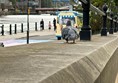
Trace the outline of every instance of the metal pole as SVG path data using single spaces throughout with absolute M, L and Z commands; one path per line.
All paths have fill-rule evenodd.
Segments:
M 10 24 L 9 34 L 12 35 L 12 25 Z
M 13 33 L 17 34 L 17 24 L 15 24 L 15 32 Z
M 29 44 L 29 0 L 27 0 L 27 44 Z
M 21 33 L 23 33 L 23 23 L 21 23 Z

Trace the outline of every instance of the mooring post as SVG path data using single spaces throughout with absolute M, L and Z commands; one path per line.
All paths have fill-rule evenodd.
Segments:
M 17 24 L 15 24 L 15 32 L 13 33 L 17 34 Z
M 23 30 L 23 23 L 21 23 L 21 33 L 25 32 Z
M 35 31 L 39 31 L 37 29 L 37 22 L 35 22 Z
M 9 34 L 12 35 L 12 25 L 10 24 Z

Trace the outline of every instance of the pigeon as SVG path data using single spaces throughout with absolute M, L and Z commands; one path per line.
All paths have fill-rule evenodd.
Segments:
M 66 27 L 62 29 L 62 38 L 66 40 L 67 44 L 69 40 L 70 42 L 72 40 L 74 44 L 75 42 L 75 40 L 79 38 L 79 32 L 77 28 L 72 27 L 70 23 L 72 22 L 68 21 Z

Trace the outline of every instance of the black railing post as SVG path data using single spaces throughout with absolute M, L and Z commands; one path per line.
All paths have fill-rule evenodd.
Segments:
M 114 25 L 114 32 L 117 32 L 117 16 L 115 14 L 114 20 L 115 18 Z
M 12 25 L 10 24 L 9 34 L 12 35 Z
M 106 25 L 107 21 L 107 12 L 106 12 L 108 8 L 106 4 L 103 5 L 103 10 L 105 14 L 103 17 L 103 26 L 101 30 L 101 36 L 107 36 L 107 29 Z
M 15 29 L 14 33 L 17 34 L 17 24 L 15 24 Z
M 90 4 L 90 0 L 86 0 L 87 2 L 88 3 L 83 3 L 82 1 L 83 13 L 83 25 L 80 32 L 80 40 L 91 40 L 91 36 L 92 32 L 90 27 L 89 24 L 89 18 Z
M 23 23 L 21 23 L 21 33 L 23 33 Z
M 37 22 L 35 22 L 35 31 L 39 31 L 37 29 Z
M 110 25 L 109 34 L 113 34 L 114 31 L 113 26 L 113 12 L 110 13 L 111 20 L 110 21 Z

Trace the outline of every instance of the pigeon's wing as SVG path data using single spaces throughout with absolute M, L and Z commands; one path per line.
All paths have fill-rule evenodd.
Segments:
M 62 31 L 62 38 L 65 39 L 65 38 L 68 34 L 69 28 L 63 28 Z

